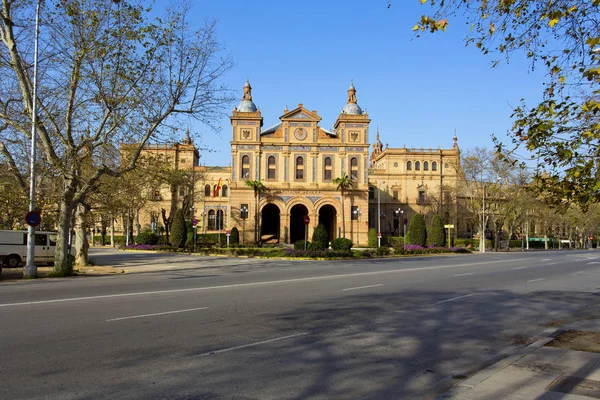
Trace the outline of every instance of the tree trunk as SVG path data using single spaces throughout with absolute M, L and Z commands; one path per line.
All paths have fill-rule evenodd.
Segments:
M 89 210 L 84 204 L 78 204 L 76 210 L 75 235 L 75 246 L 74 250 L 75 260 L 75 266 L 80 267 L 88 265 L 88 257 L 89 243 L 87 237 L 88 228 L 86 218 Z
M 139 209 L 136 209 L 135 216 L 135 229 L 136 227 L 135 234 L 137 236 L 139 234 L 141 230 L 141 226 L 139 222 Z
M 111 232 L 110 236 L 111 240 L 111 246 L 114 247 L 115 247 L 114 227 L 114 217 L 111 213 Z
M 59 208 L 59 212 L 56 249 L 54 263 L 54 272 L 58 275 L 72 275 L 72 263 L 69 254 L 69 239 L 72 213 L 75 205 L 73 199 L 75 191 L 73 182 L 65 182 L 63 191 L 61 197 Z

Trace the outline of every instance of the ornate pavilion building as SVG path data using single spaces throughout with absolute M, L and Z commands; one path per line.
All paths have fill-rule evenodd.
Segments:
M 191 169 L 198 177 L 193 195 L 193 206 L 199 232 L 224 232 L 236 226 L 246 244 L 255 242 L 255 220 L 260 240 L 272 243 L 292 243 L 305 237 L 304 217 L 308 215 L 310 222 L 306 231 L 309 241 L 317 224 L 324 224 L 331 240 L 344 235 L 358 245 L 367 245 L 369 228 L 377 228 L 377 217 L 381 217 L 381 232 L 389 234 L 402 234 L 402 221 L 418 212 L 425 214 L 440 213 L 447 223 L 456 222 L 455 206 L 447 189 L 456 185 L 460 153 L 455 136 L 451 150 L 435 149 L 383 148 L 378 131 L 372 151 L 369 155 L 369 115 L 358 104 L 354 84 L 349 86 L 347 100 L 331 131 L 319 126 L 321 119 L 316 110 L 308 110 L 302 103 L 292 110 L 285 109 L 277 124 L 264 129 L 261 110 L 253 103 L 251 83 L 245 82 L 242 100 L 231 114 L 231 165 L 222 167 L 200 166 L 198 152 L 188 135 L 182 143 L 170 145 L 148 145 L 144 151 L 150 154 L 160 153 L 173 161 L 174 168 Z M 154 217 L 161 208 L 169 208 L 171 192 L 166 186 L 152 190 L 150 204 L 140 211 L 141 229 L 154 228 L 161 221 Z M 342 196 L 333 180 L 345 174 L 351 178 L 354 188 Z M 255 197 L 254 190 L 246 181 L 260 181 L 268 190 Z

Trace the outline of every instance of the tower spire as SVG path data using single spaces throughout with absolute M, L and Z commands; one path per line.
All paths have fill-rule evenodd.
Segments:
M 251 92 L 252 88 L 250 84 L 248 78 L 243 88 L 244 92 L 242 101 L 243 100 L 247 100 L 252 101 L 252 97 Z

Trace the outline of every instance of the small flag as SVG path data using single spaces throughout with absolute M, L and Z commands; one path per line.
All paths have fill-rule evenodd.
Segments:
M 218 183 L 214 190 L 214 194 L 213 197 L 217 197 L 218 192 L 221 188 L 221 178 L 219 178 Z

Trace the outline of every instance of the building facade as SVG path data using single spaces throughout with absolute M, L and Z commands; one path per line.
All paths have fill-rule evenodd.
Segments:
M 369 154 L 369 114 L 358 105 L 355 86 L 351 84 L 347 91 L 347 100 L 332 129 L 328 130 L 320 126 L 321 118 L 316 110 L 309 110 L 302 104 L 291 110 L 285 109 L 277 124 L 264 128 L 260 109 L 254 104 L 250 82 L 245 83 L 241 101 L 231 114 L 231 165 L 222 167 L 200 166 L 198 152 L 188 135 L 181 144 L 146 146 L 143 155 L 160 154 L 167 160 L 171 160 L 174 168 L 187 170 L 195 177 L 191 194 L 164 186 L 153 190 L 150 203 L 139 213 L 141 229 L 155 228 L 161 224 L 156 217 L 160 210 L 188 195 L 191 213 L 198 223 L 198 233 L 224 232 L 236 226 L 245 244 L 261 241 L 268 243 L 293 243 L 306 237 L 311 240 L 314 228 L 319 224 L 324 224 L 331 240 L 345 236 L 358 245 L 367 245 L 369 228 L 377 228 L 386 234 L 402 234 L 402 222 L 418 212 L 425 214 L 439 213 L 450 224 L 455 217 L 449 189 L 456 182 L 460 153 L 455 136 L 452 148 L 433 150 L 383 147 L 378 132 L 373 148 Z M 352 179 L 352 189 L 342 195 L 334 179 L 346 175 Z M 257 196 L 252 185 L 259 181 L 267 189 Z

